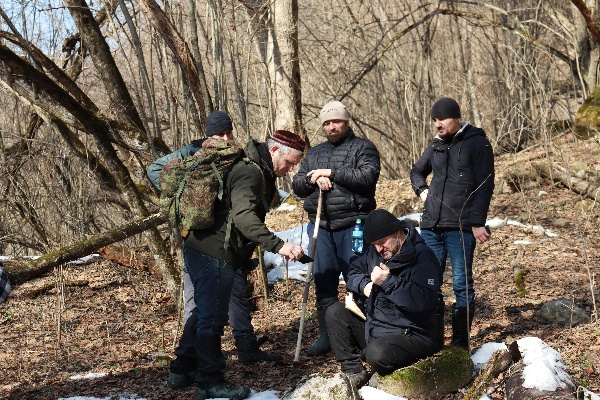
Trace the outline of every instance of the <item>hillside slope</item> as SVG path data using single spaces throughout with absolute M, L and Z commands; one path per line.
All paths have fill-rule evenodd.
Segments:
M 151 399 L 192 398 L 193 388 L 179 393 L 165 387 L 168 370 L 165 358 L 172 354 L 178 323 L 176 304 L 167 295 L 160 280 L 144 260 L 151 259 L 143 246 L 131 253 L 137 258 L 139 267 L 134 268 L 103 260 L 87 265 L 67 266 L 63 271 L 16 287 L 9 302 L 0 306 L 0 397 L 11 399 L 50 399 L 80 395 L 104 397 L 127 391 Z M 596 322 L 571 328 L 544 324 L 535 312 L 546 302 L 562 298 L 571 299 L 591 315 L 600 296 L 597 284 L 592 286 L 600 264 L 600 205 L 589 200 L 582 207 L 581 196 L 562 185 L 538 178 L 531 163 L 547 161 L 547 154 L 576 177 L 585 178 L 600 187 L 600 148 L 597 143 L 559 141 L 548 149 L 534 148 L 518 155 L 518 160 L 539 153 L 543 157 L 517 162 L 515 156 L 498 157 L 496 165 L 496 190 L 489 216 L 505 220 L 517 220 L 528 226 L 504 225 L 493 230 L 493 240 L 477 248 L 474 271 L 477 309 L 472 332 L 473 348 L 492 341 L 511 341 L 528 336 L 537 336 L 561 353 L 573 380 L 600 394 L 600 323 Z M 256 331 L 269 337 L 270 341 L 263 348 L 284 354 L 284 362 L 277 365 L 244 366 L 237 364 L 230 330 L 225 334 L 224 345 L 228 355 L 227 378 L 259 391 L 283 390 L 296 384 L 302 376 L 314 372 L 339 371 L 331 354 L 323 357 L 306 358 L 306 349 L 317 336 L 313 297 L 309 301 L 301 363 L 293 364 L 302 296 L 302 283 L 290 281 L 275 283 L 268 305 L 253 314 Z M 392 181 L 381 179 L 377 193 L 379 207 L 393 209 L 398 216 L 417 212 L 420 205 L 410 188 L 408 179 Z M 300 208 L 293 212 L 279 212 L 270 216 L 268 222 L 273 231 L 282 231 L 307 221 Z M 515 281 L 515 270 L 525 268 L 525 296 L 519 296 Z M 93 381 L 69 380 L 70 375 L 103 372 L 108 376 Z M 503 377 L 492 385 L 492 399 L 503 399 Z M 444 287 L 448 303 L 452 302 L 450 278 L 446 273 Z M 531 227 L 537 225 L 557 234 L 553 237 Z M 446 314 L 446 342 L 450 339 L 449 318 Z M 445 399 L 459 399 L 462 395 L 454 394 Z

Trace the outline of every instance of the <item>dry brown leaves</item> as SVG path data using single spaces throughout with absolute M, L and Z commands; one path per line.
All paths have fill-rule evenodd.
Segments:
M 63 290 L 51 285 L 57 280 L 53 274 L 16 287 L 8 304 L 0 305 L 0 396 L 9 399 L 50 399 L 80 395 L 103 397 L 126 392 L 152 399 L 193 398 L 194 388 L 177 392 L 165 386 L 168 370 L 163 355 L 171 356 L 178 331 L 177 307 L 172 300 L 164 301 L 166 294 L 162 280 L 142 265 L 132 269 L 108 260 L 84 266 L 69 266 L 64 269 L 63 281 L 86 281 L 85 286 L 66 285 Z M 508 224 L 493 230 L 493 240 L 477 248 L 474 274 L 477 299 L 477 310 L 472 332 L 473 348 L 492 341 L 510 342 L 526 336 L 537 336 L 560 352 L 573 379 L 600 394 L 600 324 L 596 322 L 571 328 L 545 324 L 535 315 L 542 303 L 560 298 L 570 299 L 591 314 L 599 298 L 598 285 L 591 286 L 600 265 L 600 206 L 584 212 L 575 209 L 579 196 L 561 185 L 545 181 L 529 182 L 522 192 L 511 193 L 503 189 L 503 174 L 511 157 L 497 159 L 497 186 L 489 216 L 515 220 L 531 226 L 539 225 L 559 235 L 550 238 L 541 231 Z M 313 292 L 309 301 L 301 361 L 295 365 L 292 361 L 297 339 L 303 284 L 293 281 L 274 284 L 270 301 L 265 308 L 254 313 L 254 323 L 257 333 L 267 335 L 271 340 L 263 349 L 284 354 L 284 362 L 275 365 L 263 364 L 248 366 L 237 364 L 231 333 L 227 331 L 222 344 L 228 357 L 227 378 L 234 382 L 248 385 L 257 391 L 275 390 L 282 391 L 295 385 L 303 376 L 314 372 L 339 371 L 332 355 L 314 358 L 306 358 L 306 349 L 317 336 Z M 413 213 L 420 206 L 406 178 L 394 181 L 382 179 L 378 186 L 377 197 L 379 206 L 392 210 L 398 215 Z M 562 142 L 554 152 L 564 166 L 582 160 L 586 160 L 593 175 L 600 158 L 597 144 Z M 283 231 L 307 221 L 300 204 L 294 212 L 278 212 L 269 217 L 268 222 L 273 231 Z M 529 269 L 525 279 L 526 294 L 519 298 L 514 280 L 518 268 Z M 93 381 L 68 379 L 72 375 L 103 371 L 107 376 Z M 503 398 L 503 382 L 500 378 L 491 388 L 493 398 Z M 452 302 L 451 281 L 446 273 L 444 289 L 448 302 Z M 45 285 L 51 288 L 30 299 L 26 294 Z M 446 341 L 450 340 L 449 314 L 446 323 Z M 141 248 L 139 260 L 149 259 Z M 459 393 L 444 398 L 457 399 L 462 397 Z M 518 167 L 528 170 L 528 161 Z

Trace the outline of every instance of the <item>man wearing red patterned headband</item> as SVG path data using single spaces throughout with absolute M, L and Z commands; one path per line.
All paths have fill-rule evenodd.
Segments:
M 305 198 L 304 209 L 308 212 L 309 222 L 306 233 L 312 238 L 314 229 L 320 229 L 313 264 L 320 338 L 308 350 L 309 355 L 322 355 L 328 353 L 331 349 L 325 318 L 327 308 L 337 301 L 340 272 L 346 280 L 349 266 L 357 256 L 352 250 L 352 229 L 358 218 L 363 221 L 368 213 L 376 207 L 375 191 L 380 171 L 380 159 L 378 151 L 374 144 L 366 139 L 356 136 L 349 125 L 349 115 L 345 106 L 339 101 L 331 101 L 324 106 L 320 113 L 320 117 L 326 141 L 308 150 L 307 154 L 293 180 L 293 190 L 299 196 Z M 316 211 L 320 192 L 323 197 L 323 209 L 319 227 L 315 227 Z
M 244 149 L 245 157 L 234 165 L 224 178 L 224 197 L 215 203 L 215 223 L 211 228 L 191 231 L 185 240 L 183 249 L 186 272 L 189 278 L 188 286 L 193 286 L 193 301 L 186 302 L 192 309 L 186 322 L 176 353 L 177 358 L 171 362 L 168 386 L 175 388 L 184 388 L 196 382 L 198 386 L 197 398 L 219 398 L 242 399 L 249 395 L 250 389 L 244 386 L 232 384 L 224 380 L 225 358 L 221 349 L 221 339 L 224 327 L 230 319 L 239 352 L 239 361 L 244 363 L 281 360 L 281 356 L 265 353 L 259 349 L 251 322 L 245 291 L 245 278 L 241 271 L 251 263 L 250 259 L 256 245 L 292 260 L 298 260 L 303 254 L 302 248 L 291 243 L 285 243 L 268 229 L 264 223 L 268 207 L 276 193 L 275 178 L 283 176 L 301 161 L 305 141 L 293 132 L 277 131 L 267 143 L 249 142 Z M 207 119 L 207 136 L 230 136 L 223 140 L 232 140 L 231 130 L 223 132 L 212 132 L 224 127 L 231 129 L 231 121 L 225 113 L 219 112 L 217 124 L 211 124 L 213 112 Z M 159 166 L 149 167 L 149 175 L 156 186 L 159 173 L 153 173 Z M 186 154 L 172 154 L 176 157 L 185 157 Z M 156 162 L 164 166 L 165 161 L 161 159 Z M 182 150 L 193 146 L 194 142 Z

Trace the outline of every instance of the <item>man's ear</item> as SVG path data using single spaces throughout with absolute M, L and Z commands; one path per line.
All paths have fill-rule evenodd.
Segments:
M 279 146 L 275 145 L 269 148 L 269 151 L 270 153 L 272 157 L 278 149 L 279 151 Z

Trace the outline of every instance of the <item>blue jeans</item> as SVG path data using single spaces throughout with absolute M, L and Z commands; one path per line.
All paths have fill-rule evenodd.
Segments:
M 468 302 L 469 306 L 474 306 L 474 301 L 475 295 L 473 287 L 472 267 L 474 252 L 476 245 L 476 241 L 472 232 L 462 232 L 457 229 L 439 229 L 435 230 L 421 229 L 421 235 L 427 244 L 434 252 L 443 270 L 445 270 L 446 260 L 449 258 L 452 270 L 453 291 L 456 298 L 456 307 L 467 307 L 467 286 L 468 288 Z M 464 240 L 464 249 L 463 246 L 463 238 Z
M 315 285 L 316 299 L 318 301 L 325 298 L 338 297 L 339 275 L 341 273 L 346 281 L 350 264 L 359 257 L 352 250 L 352 235 L 353 226 L 335 231 L 329 231 L 321 228 L 318 233 L 313 266 L 313 276 Z M 310 239 L 309 245 L 309 249 L 312 248 L 313 235 L 315 226 L 311 221 L 307 225 L 307 233 Z
M 196 306 L 191 313 L 198 318 L 197 335 L 216 335 L 223 336 L 224 328 L 228 323 L 229 304 L 234 280 L 234 267 L 227 264 L 213 257 L 184 246 L 184 261 L 194 288 L 194 299 Z
M 234 279 L 229 307 L 229 323 L 232 329 L 232 333 L 236 339 L 242 338 L 244 336 L 255 336 L 254 328 L 251 321 L 251 317 L 246 290 L 247 278 L 241 268 L 234 271 Z M 183 271 L 184 316 L 183 314 L 183 323 L 185 324 L 191 315 L 193 310 L 196 306 L 194 299 L 194 290 L 192 281 L 186 267 Z

